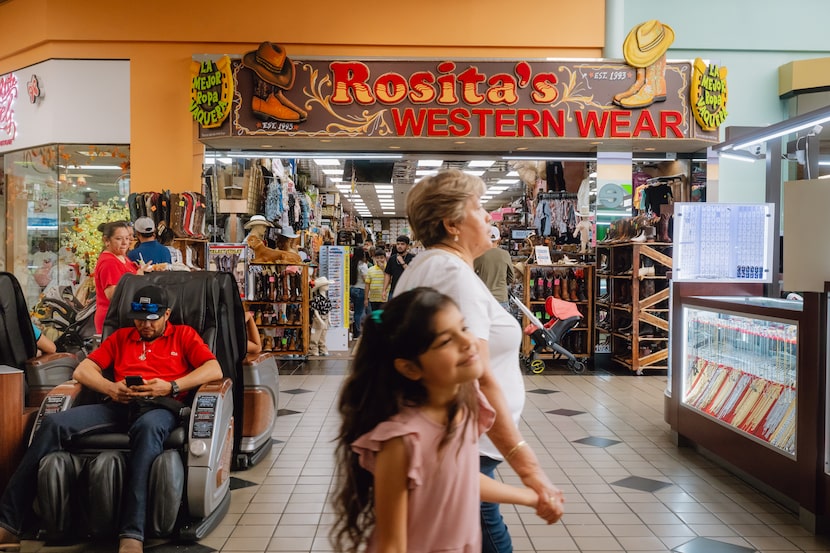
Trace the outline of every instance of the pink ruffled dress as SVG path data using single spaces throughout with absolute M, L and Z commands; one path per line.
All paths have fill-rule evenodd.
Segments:
M 409 460 L 408 481 L 407 552 L 412 553 L 440 552 L 445 553 L 480 553 L 482 540 L 479 510 L 480 495 L 478 437 L 490 428 L 495 418 L 495 412 L 479 391 L 479 415 L 476 428 L 463 433 L 459 430 L 439 452 L 438 446 L 445 432 L 443 426 L 427 418 L 417 408 L 407 408 L 359 438 L 352 445 L 352 449 L 359 454 L 361 466 L 370 472 L 374 473 L 377 452 L 381 451 L 384 441 L 403 436 Z M 367 553 L 377 551 L 374 532 L 369 540 Z

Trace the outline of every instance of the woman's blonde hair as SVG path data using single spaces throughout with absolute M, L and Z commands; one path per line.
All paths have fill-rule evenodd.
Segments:
M 443 224 L 444 218 L 456 223 L 463 221 L 467 202 L 472 198 L 483 196 L 486 188 L 484 182 L 479 178 L 456 169 L 451 169 L 422 179 L 411 188 L 407 196 L 406 204 L 407 214 L 414 239 L 420 241 L 426 248 L 439 243 L 447 237 L 447 231 Z

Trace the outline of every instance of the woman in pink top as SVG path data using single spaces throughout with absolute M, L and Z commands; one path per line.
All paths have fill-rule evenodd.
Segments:
M 333 500 L 337 517 L 331 534 L 337 551 L 355 552 L 367 546 L 366 552 L 481 552 L 479 500 L 537 506 L 538 496 L 532 489 L 512 487 L 479 474 L 478 436 L 492 425 L 494 412 L 476 386 L 483 369 L 476 338 L 467 331 L 462 314 L 451 298 L 423 286 L 404 293 L 366 317 L 363 334 L 338 403 L 343 420 L 337 445 L 338 489 Z
M 101 334 L 108 309 L 117 284 L 121 277 L 125 274 L 142 274 L 150 269 L 150 264 L 142 264 L 138 266 L 125 255 L 132 243 L 133 238 L 132 229 L 127 221 L 115 221 L 100 225 L 98 230 L 102 232 L 104 243 L 104 248 L 97 261 L 94 272 L 96 309 L 95 318 L 96 333 Z

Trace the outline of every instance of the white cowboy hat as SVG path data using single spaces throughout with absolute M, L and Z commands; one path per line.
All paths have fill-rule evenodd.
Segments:
M 587 218 L 592 216 L 591 211 L 590 213 L 590 208 L 586 207 L 582 207 L 581 206 L 577 215 L 580 217 Z
M 269 221 L 262 215 L 253 215 L 249 221 L 244 225 L 244 229 L 248 230 L 252 228 L 253 226 L 262 225 L 269 227 L 273 227 L 273 224 Z
M 279 234 L 284 237 L 287 238 L 297 238 L 298 236 L 295 232 L 292 227 L 288 226 L 280 229 Z
M 325 277 L 320 277 L 313 280 L 313 291 L 325 286 L 331 285 L 334 281 L 330 280 Z

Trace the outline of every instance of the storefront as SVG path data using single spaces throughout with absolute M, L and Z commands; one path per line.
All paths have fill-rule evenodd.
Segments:
M 129 63 L 115 61 L 49 60 L 0 76 L 0 198 L 0 233 L 6 246 L 0 254 L 0 265 L 15 274 L 23 287 L 29 305 L 35 306 L 41 293 L 52 287 L 73 289 L 83 277 L 84 255 L 92 254 L 99 245 L 90 232 L 79 236 L 78 229 L 93 228 L 110 214 L 104 207 L 120 212 L 129 193 L 130 155 L 129 94 Z M 52 294 L 59 298 L 62 292 L 55 290 Z M 77 255 L 67 250 L 72 247 Z

